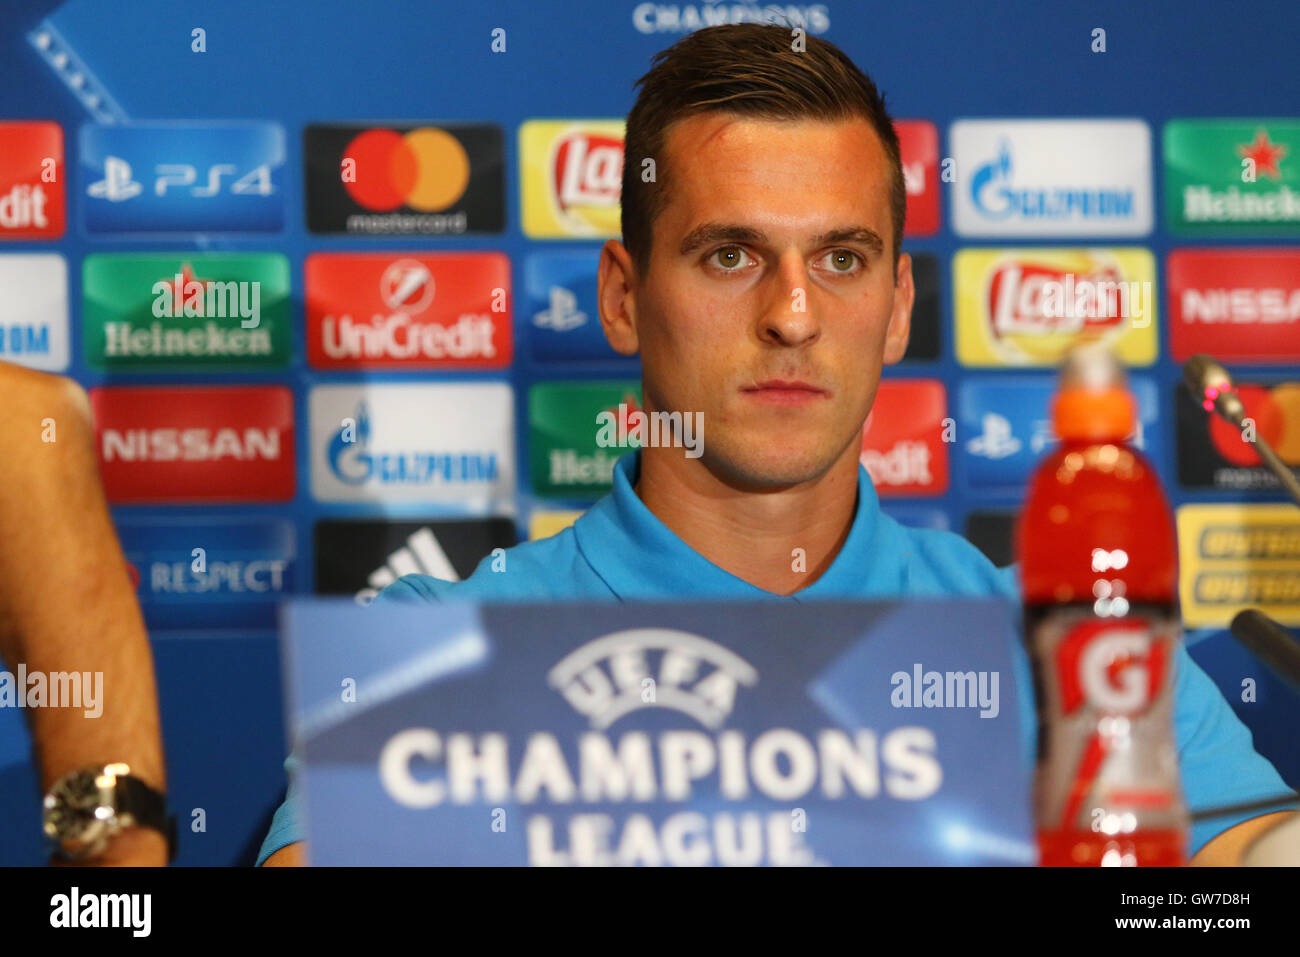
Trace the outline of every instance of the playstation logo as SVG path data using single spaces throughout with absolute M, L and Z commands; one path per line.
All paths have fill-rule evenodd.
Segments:
M 982 416 L 982 434 L 968 441 L 966 446 L 970 454 L 995 459 L 1001 459 L 1017 453 L 1022 446 L 1021 440 L 1013 436 L 1010 423 L 1005 417 L 996 413 L 988 412 Z
M 549 308 L 538 313 L 533 318 L 533 324 L 539 328 L 550 329 L 559 332 L 567 331 L 579 327 L 587 322 L 587 314 L 577 310 L 577 297 L 569 290 L 560 286 L 551 286 L 549 292 Z
M 143 189 L 142 185 L 132 180 L 130 164 L 124 160 L 111 155 L 106 157 L 104 167 L 104 179 L 91 184 L 88 189 L 89 195 L 94 198 L 118 202 L 130 199 L 140 194 Z

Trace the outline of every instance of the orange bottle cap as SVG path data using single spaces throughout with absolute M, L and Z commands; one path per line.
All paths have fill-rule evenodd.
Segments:
M 1061 440 L 1091 440 L 1122 439 L 1133 432 L 1136 424 L 1136 406 L 1133 396 L 1125 387 L 1110 387 L 1101 389 L 1073 388 L 1062 389 L 1057 395 L 1053 407 L 1054 428 Z

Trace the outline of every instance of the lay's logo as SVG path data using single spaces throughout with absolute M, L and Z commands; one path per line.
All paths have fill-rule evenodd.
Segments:
M 577 237 L 617 237 L 621 234 L 620 201 L 623 170 L 624 121 L 560 121 L 530 120 L 520 126 L 520 178 L 522 193 L 522 223 L 525 234 L 535 238 Z
M 1087 283 L 1099 289 L 1115 287 L 1124 280 L 1116 266 L 1097 263 L 1093 270 L 1079 275 L 1054 266 L 1010 260 L 1001 264 L 994 270 L 989 285 L 987 306 L 990 318 L 990 332 L 996 339 L 1005 339 L 1020 333 L 1042 336 L 1058 333 L 1101 332 L 1119 325 L 1122 319 L 1117 310 L 1104 309 L 1092 316 L 1078 310 L 1064 308 L 1064 304 L 1074 298 L 1065 294 L 1071 287 L 1080 288 Z M 1051 291 L 1060 286 L 1062 308 L 1054 309 L 1048 301 Z
M 1127 366 L 1151 365 L 1157 356 L 1155 263 L 1150 251 L 1138 248 L 1037 248 L 1033 249 L 964 249 L 953 258 L 957 359 L 966 366 L 1057 366 L 1072 344 L 1087 338 L 1106 341 Z

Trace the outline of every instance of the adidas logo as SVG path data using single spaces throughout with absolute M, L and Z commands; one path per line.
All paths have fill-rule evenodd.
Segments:
M 368 577 L 368 586 L 357 592 L 355 599 L 359 605 L 368 606 L 386 586 L 407 574 L 424 574 L 441 579 L 454 582 L 460 581 L 460 577 L 431 529 L 426 526 L 413 533 L 407 538 L 406 545 L 389 554 L 386 564 L 372 572 Z

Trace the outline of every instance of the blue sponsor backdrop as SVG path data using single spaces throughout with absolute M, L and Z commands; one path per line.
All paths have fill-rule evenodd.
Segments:
M 317 383 L 500 379 L 491 373 L 322 373 L 307 369 L 301 281 L 303 258 L 315 250 L 501 250 L 512 259 L 517 358 L 508 376 L 515 388 L 516 423 L 525 424 L 527 386 L 542 379 L 619 378 L 630 370 L 626 359 L 601 358 L 591 276 L 582 277 L 581 261 L 594 262 L 600 242 L 527 240 L 520 227 L 517 129 L 527 118 L 623 118 L 653 54 L 680 38 L 696 16 L 764 18 L 772 8 L 746 3 L 486 3 L 467 6 L 427 0 L 390 0 L 366 6 L 339 0 L 267 5 L 256 0 L 217 3 L 0 0 L 0 119 L 53 119 L 64 127 L 69 192 L 67 236 L 56 242 L 6 242 L 0 252 L 56 251 L 68 259 L 72 346 L 68 374 L 83 384 L 288 383 L 294 390 L 299 430 L 307 424 L 307 390 Z M 959 117 L 1142 117 L 1152 126 L 1156 204 L 1163 197 L 1159 129 L 1172 117 L 1295 116 L 1300 76 L 1292 67 L 1299 28 L 1289 0 L 1265 0 L 1244 13 L 1223 5 L 1162 0 L 1136 11 L 1123 2 L 972 5 L 948 0 L 925 4 L 793 3 L 783 7 L 805 18 L 810 32 L 836 42 L 879 82 L 895 115 L 933 121 L 945 156 L 949 125 Z M 183 623 L 157 601 L 150 620 L 199 631 L 154 630 L 171 776 L 178 806 L 217 808 L 203 834 L 182 824 L 182 863 L 248 862 L 277 801 L 283 743 L 272 633 L 247 629 L 264 614 L 264 596 L 227 592 L 194 605 L 193 620 Z M 294 323 L 292 364 L 284 372 L 114 376 L 87 367 L 80 341 L 81 262 L 89 252 L 280 251 L 292 261 Z M 302 132 L 309 123 L 490 121 L 505 131 L 506 230 L 499 235 L 395 238 L 310 235 L 304 221 Z M 275 201 L 254 192 L 240 228 L 272 231 L 240 234 L 114 235 L 86 231 L 95 222 L 122 227 L 83 193 L 81 128 L 98 117 L 119 122 L 275 123 L 284 133 L 284 160 Z M 415 514 L 416 509 L 319 504 L 310 498 L 308 441 L 298 442 L 298 492 L 289 505 L 114 508 L 130 547 L 181 558 L 173 539 L 139 540 L 133 524 L 149 520 L 290 522 L 299 556 L 311 555 L 313 522 L 322 518 Z M 1245 665 L 1223 631 L 1189 633 L 1193 656 L 1207 668 L 1289 783 L 1300 784 L 1300 754 L 1284 733 L 1298 700 L 1256 667 L 1258 702 L 1242 705 L 1237 691 Z M 962 530 L 971 511 L 1017 507 L 1015 486 L 984 488 L 974 482 L 983 465 L 956 449 L 950 491 L 935 500 L 887 503 L 905 520 Z M 1238 500 L 1237 492 L 1184 491 L 1176 485 L 1170 399 L 1179 376 L 1168 352 L 1163 288 L 1159 282 L 1161 358 L 1141 374 L 1156 386 L 1157 464 L 1173 502 Z M 16 821 L 34 821 L 37 803 L 21 714 L 0 714 L 0 810 Z M 886 377 L 936 377 L 947 385 L 951 410 L 962 400 L 960 386 L 1024 373 L 963 370 L 954 362 L 951 291 L 944 284 L 940 357 L 886 368 Z M 54 27 L 75 53 L 63 76 L 83 65 L 94 82 L 74 92 L 25 39 L 42 21 Z M 939 233 L 904 245 L 939 257 L 944 277 L 958 243 L 945 196 Z M 194 188 L 208 185 L 213 164 L 260 162 L 264 150 L 225 158 L 225 145 L 174 160 L 195 167 Z M 0 836 L 3 860 L 39 861 L 39 844 L 17 827 Z M 1127 242 L 1152 248 L 1161 266 L 1174 241 L 1159 224 L 1149 238 Z M 157 185 L 148 163 L 173 161 L 131 156 L 133 178 L 147 191 Z M 571 362 L 552 362 L 561 335 L 582 341 Z M 284 541 L 271 538 L 240 543 L 268 559 Z M 541 285 L 571 275 L 571 301 Z M 521 526 L 534 504 L 525 479 L 519 494 Z M 1107 53 L 1090 53 L 1091 31 L 1107 30 Z M 246 606 L 248 621 L 229 625 L 243 610 L 212 611 L 218 601 Z M 310 592 L 310 574 L 289 576 L 294 592 Z M 206 30 L 206 53 L 190 51 L 195 28 Z M 495 28 L 506 30 L 506 53 L 490 51 Z M 555 331 L 579 311 L 588 319 L 566 334 Z M 550 330 L 532 323 L 543 309 L 553 310 Z M 238 178 L 221 173 L 216 182 L 223 192 Z M 1288 368 L 1264 366 L 1259 374 L 1286 374 Z M 516 461 L 528 461 L 521 433 Z

